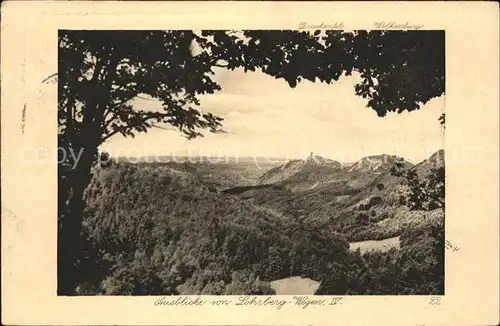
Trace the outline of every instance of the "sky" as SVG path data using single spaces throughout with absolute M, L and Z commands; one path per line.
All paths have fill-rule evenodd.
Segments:
M 444 146 L 444 131 L 437 120 L 444 110 L 444 95 L 430 101 L 418 111 L 401 113 L 389 113 L 385 118 L 378 117 L 373 109 L 366 107 L 367 100 L 355 95 L 354 86 L 359 80 L 359 76 L 344 76 L 338 81 L 330 85 L 303 81 L 293 89 L 282 79 L 278 80 L 260 72 L 231 71 L 218 68 L 214 78 L 223 88 L 214 94 L 200 96 L 201 108 L 224 118 L 223 125 L 226 134 L 211 134 L 207 132 L 203 138 L 188 140 L 178 132 L 153 128 L 146 133 L 137 134 L 135 138 L 126 138 L 117 134 L 101 146 L 101 150 L 107 151 L 113 156 L 124 156 L 133 157 L 163 155 L 172 156 L 264 157 L 291 159 L 303 158 L 311 153 L 342 162 L 354 162 L 365 156 L 380 154 L 397 155 L 415 163 L 425 159 Z M 153 109 L 160 105 L 156 101 L 140 98 L 133 102 L 142 108 Z

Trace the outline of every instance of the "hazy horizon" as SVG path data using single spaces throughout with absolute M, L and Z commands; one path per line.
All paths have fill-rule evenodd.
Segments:
M 110 155 L 110 157 L 120 160 L 122 159 L 127 160 L 141 162 L 182 162 L 186 160 L 198 160 L 202 161 L 204 160 L 213 162 L 211 163 L 226 162 L 253 161 L 257 161 L 261 162 L 267 160 L 269 164 L 274 162 L 279 163 L 286 162 L 292 160 L 297 160 L 306 159 L 308 156 L 298 157 L 290 157 L 290 158 L 275 156 L 277 157 L 251 156 L 209 156 L 205 155 L 201 156 L 182 156 L 162 155 L 154 156 L 156 155 L 136 156 L 114 156 Z M 353 164 L 364 158 L 369 156 L 361 156 L 353 160 L 339 160 L 338 162 L 345 165 Z M 417 164 L 424 160 L 428 159 L 433 154 L 440 150 L 439 148 L 438 150 L 422 160 L 417 162 L 410 161 L 407 157 L 400 156 L 397 157 L 404 159 L 413 164 Z M 337 160 L 312 153 L 314 156 L 318 156 L 326 160 L 330 160 L 337 161 Z M 391 155 L 383 153 L 374 156 L 383 155 Z M 198 161 L 194 162 L 198 164 Z
M 146 133 L 138 133 L 135 138 L 126 138 L 117 134 L 99 148 L 114 157 L 179 156 L 194 157 L 192 156 L 269 157 L 291 159 L 304 158 L 311 152 L 323 157 L 339 161 L 354 161 L 365 156 L 385 154 L 400 156 L 413 163 L 426 159 L 438 150 L 444 148 L 444 131 L 438 120 L 444 109 L 445 97 L 434 98 L 418 111 L 399 113 L 389 113 L 385 118 L 378 117 L 375 111 L 367 107 L 367 100 L 355 95 L 354 86 L 360 79 L 357 75 L 341 77 L 339 81 L 329 85 L 317 82 L 302 81 L 292 90 L 284 80 L 277 80 L 260 72 L 230 71 L 218 68 L 213 78 L 221 85 L 222 90 L 214 94 L 200 96 L 201 108 L 224 118 L 223 127 L 227 133 L 221 134 L 205 133 L 205 138 L 186 140 L 179 131 L 153 128 Z M 142 97 L 134 100 L 134 106 L 145 110 L 158 111 L 159 102 Z

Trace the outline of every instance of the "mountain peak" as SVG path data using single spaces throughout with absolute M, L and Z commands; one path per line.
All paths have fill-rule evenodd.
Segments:
M 314 155 L 314 154 L 312 151 L 309 155 L 303 162 L 307 163 L 326 164 L 334 165 L 338 165 L 339 163 L 335 161 L 318 155 Z
M 400 157 L 394 155 L 382 154 L 379 155 L 375 155 L 367 156 L 355 163 L 350 167 L 349 172 L 356 171 L 377 171 L 385 168 L 389 168 L 393 166 L 397 162 L 401 162 L 409 166 L 413 164 Z
M 260 184 L 267 184 L 281 182 L 286 180 L 290 181 L 299 182 L 304 179 L 305 180 L 315 179 L 319 175 L 325 177 L 341 169 L 342 165 L 338 162 L 311 153 L 304 159 L 290 160 L 285 164 L 271 169 L 262 175 L 258 182 Z

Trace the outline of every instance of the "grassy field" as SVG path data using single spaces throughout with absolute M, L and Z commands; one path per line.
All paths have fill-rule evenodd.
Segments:
M 291 277 L 273 281 L 271 283 L 271 287 L 275 290 L 277 295 L 313 295 L 318 288 L 320 283 L 311 279 L 294 276 L 296 277 Z
M 359 248 L 362 254 L 368 251 L 375 250 L 384 252 L 390 250 L 391 248 L 395 248 L 400 249 L 400 236 L 386 239 L 380 240 L 369 240 L 349 243 L 350 250 L 354 251 Z

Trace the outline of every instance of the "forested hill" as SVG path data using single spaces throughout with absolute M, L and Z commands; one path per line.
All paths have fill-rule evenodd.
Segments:
M 325 181 L 332 178 L 340 171 L 342 167 L 340 163 L 333 160 L 326 159 L 322 157 L 311 154 L 307 159 L 301 160 L 292 160 L 283 165 L 275 167 L 267 171 L 258 179 L 257 184 L 275 184 L 277 183 L 293 185 L 296 190 L 301 190 L 313 187 L 319 181 Z
M 198 178 L 190 172 L 176 170 L 168 167 L 146 168 L 124 162 L 94 171 L 94 178 L 86 193 L 87 208 L 85 222 L 85 229 L 93 248 L 88 254 L 105 257 L 100 271 L 91 270 L 95 274 L 86 286 L 94 292 L 110 294 L 128 294 L 208 293 L 212 294 L 273 293 L 267 283 L 260 282 L 296 275 L 307 275 L 320 281 L 335 265 L 346 262 L 349 247 L 346 239 L 321 225 L 313 224 L 301 225 L 287 218 L 233 197 L 212 192 L 200 182 Z M 97 259 L 89 256 L 89 261 Z
M 363 158 L 348 168 L 339 169 L 329 163 L 323 164 L 307 160 L 296 160 L 274 168 L 263 176 L 269 180 L 269 176 L 288 176 L 273 183 L 250 187 L 239 187 L 225 190 L 225 193 L 235 195 L 245 200 L 281 213 L 291 218 L 300 219 L 307 223 L 320 221 L 327 222 L 333 230 L 342 234 L 350 241 L 376 240 L 399 236 L 408 226 L 426 224 L 430 220 L 443 218 L 444 212 L 439 205 L 432 204 L 441 197 L 444 199 L 444 193 L 440 193 L 444 186 L 444 182 L 438 182 L 443 178 L 444 166 L 443 151 L 439 151 L 415 166 L 405 160 L 396 156 L 384 155 L 370 156 Z M 419 188 L 427 194 L 435 194 L 436 200 L 425 199 L 425 194 L 411 194 L 412 182 L 420 183 Z M 416 203 L 426 204 L 426 207 L 412 207 Z
M 316 294 L 440 294 L 443 290 L 443 231 L 442 218 L 432 219 L 425 223 L 407 227 L 401 235 L 401 250 L 361 254 L 349 251 L 349 244 L 332 219 L 304 220 L 235 196 L 218 192 L 205 186 L 195 170 L 157 165 L 153 167 L 128 163 L 114 163 L 109 166 L 94 169 L 92 181 L 85 194 L 87 205 L 83 229 L 87 239 L 84 246 L 85 256 L 80 265 L 85 279 L 79 280 L 78 294 L 142 295 L 149 294 L 274 294 L 268 282 L 295 276 L 307 277 L 322 283 Z M 283 188 L 280 196 L 289 196 L 292 203 L 294 194 Z

